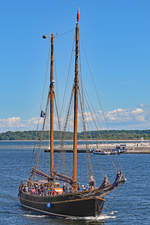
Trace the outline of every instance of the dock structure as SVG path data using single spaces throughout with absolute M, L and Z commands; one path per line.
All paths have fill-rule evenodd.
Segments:
M 93 149 L 97 149 L 101 150 L 106 149 L 113 149 L 120 144 L 122 145 L 122 144 L 126 145 L 126 151 L 122 152 L 125 154 L 150 154 L 150 145 L 148 141 L 146 142 L 139 143 L 130 141 L 131 142 L 124 142 L 119 143 L 119 141 L 108 144 L 109 143 L 99 144 L 94 144 L 89 141 L 88 148 L 89 149 L 85 148 L 88 146 L 85 144 L 78 144 L 77 149 L 78 149 L 78 153 L 84 153 Z M 8 143 L 3 145 L 1 142 L 0 146 L 0 150 L 3 149 L 33 149 L 34 146 L 35 145 L 27 143 L 29 144 L 20 145 L 19 142 L 14 144 L 10 144 L 8 140 Z M 63 152 L 61 151 L 68 152 L 73 152 L 73 145 L 71 144 L 65 144 L 62 148 L 62 146 L 58 144 L 56 145 L 55 143 L 54 147 L 54 151 L 57 152 Z M 40 148 L 44 151 L 49 153 L 49 149 L 47 145 L 44 145 Z
M 126 146 L 127 150 L 122 153 L 126 154 L 150 154 L 150 145 L 138 143 L 139 144 L 135 143 L 130 142 L 132 143 L 126 144 Z M 96 144 L 89 144 L 88 149 L 86 149 L 86 145 L 85 144 L 81 144 L 79 145 L 78 146 L 78 153 L 82 153 L 88 151 L 92 150 L 90 149 L 95 149 L 97 148 Z M 72 152 L 73 146 L 71 145 L 64 145 L 62 150 L 62 147 L 60 145 L 56 145 L 54 148 L 54 151 L 57 152 L 61 151 Z M 107 149 L 113 149 L 117 147 L 115 146 L 119 145 L 115 143 L 113 144 L 100 144 L 98 145 L 98 149 L 102 149 L 100 150 Z
M 150 154 L 150 147 L 148 147 L 142 146 L 144 147 L 140 147 L 128 148 L 126 152 L 123 153 L 127 154 Z

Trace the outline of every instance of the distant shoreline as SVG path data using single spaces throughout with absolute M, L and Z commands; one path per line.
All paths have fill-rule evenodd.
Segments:
M 87 138 L 89 143 L 93 141 L 98 141 L 103 142 L 107 141 L 108 142 L 118 142 L 129 141 L 127 142 L 134 141 L 138 141 L 136 142 L 143 141 L 149 141 L 150 139 L 150 130 L 98 130 L 96 131 L 92 130 L 94 131 L 78 132 L 78 141 L 83 142 L 84 142 Z M 45 131 L 42 133 L 42 131 L 19 131 L 11 132 L 13 131 L 9 131 L 4 133 L 0 133 L 0 140 L 3 141 L 28 141 L 32 142 L 35 141 L 35 143 L 39 141 L 42 135 L 44 140 L 47 141 L 49 140 L 49 131 Z M 54 131 L 54 140 L 59 142 L 62 138 L 66 141 L 71 142 L 73 139 L 73 132 L 65 131 Z

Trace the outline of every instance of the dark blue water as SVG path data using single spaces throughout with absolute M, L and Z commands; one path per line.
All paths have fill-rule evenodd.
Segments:
M 122 185 L 106 198 L 106 201 L 102 215 L 96 219 L 92 218 L 88 218 L 86 221 L 72 220 L 65 220 L 53 218 L 43 215 L 37 214 L 22 208 L 18 200 L 17 194 L 20 181 L 26 179 L 29 173 L 32 163 L 32 149 L 11 149 L 12 142 L 7 142 L 8 146 L 10 143 L 10 149 L 3 149 L 2 144 L 4 143 L 0 143 L 1 147 L 0 152 L 0 224 L 5 225 L 51 225 L 49 224 L 60 225 L 72 224 L 77 225 L 87 224 L 94 225 L 96 224 L 121 225 L 150 225 L 150 180 L 149 176 L 150 166 L 150 155 L 130 155 L 110 156 L 91 155 L 94 167 L 97 186 L 101 183 L 104 175 L 107 174 L 110 180 L 113 181 L 116 173 L 115 166 L 120 167 L 126 176 L 127 180 L 126 184 Z M 86 154 L 82 153 L 78 154 L 79 164 L 78 176 L 80 177 L 81 182 L 85 184 L 88 180 L 86 166 Z M 72 154 L 68 153 L 66 157 L 66 161 L 71 162 L 72 158 Z M 59 158 L 59 153 L 55 153 L 55 158 Z M 44 167 L 48 167 L 49 162 L 47 158 L 47 163 Z M 45 153 L 44 157 L 48 158 L 48 154 L 49 153 Z

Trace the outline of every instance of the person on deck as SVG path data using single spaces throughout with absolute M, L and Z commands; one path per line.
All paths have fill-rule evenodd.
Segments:
M 113 184 L 113 186 L 116 186 L 123 180 L 124 176 L 121 171 L 122 170 L 118 170 L 117 173 L 116 178 Z
M 86 189 L 85 185 L 81 185 L 82 191 L 86 191 Z
M 65 183 L 63 185 L 63 192 L 67 192 L 67 187 Z
M 93 177 L 94 176 L 91 176 L 89 182 L 89 186 L 90 190 L 94 190 L 95 186 L 95 181 Z
M 77 190 L 80 191 L 80 183 L 78 183 L 77 186 Z
M 103 181 L 99 188 L 99 189 L 103 189 L 109 185 L 110 184 L 107 176 L 105 176 Z

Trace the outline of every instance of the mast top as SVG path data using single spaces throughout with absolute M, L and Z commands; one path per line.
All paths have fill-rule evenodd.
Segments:
M 79 9 L 77 12 L 77 24 L 79 21 Z

